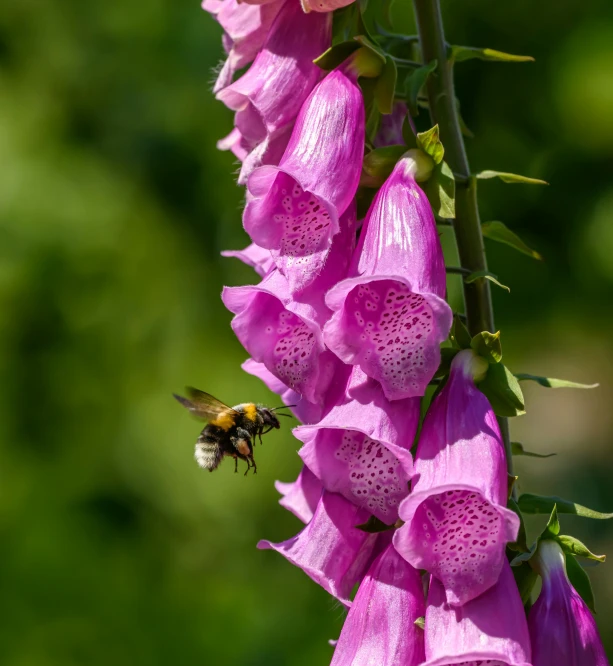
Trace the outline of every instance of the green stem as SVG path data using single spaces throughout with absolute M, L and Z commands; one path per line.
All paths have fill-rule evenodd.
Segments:
M 454 173 L 458 176 L 456 184 L 454 229 L 461 266 L 471 272 L 488 270 L 478 208 L 476 181 L 471 175 L 458 115 L 454 88 L 453 65 L 449 58 L 449 46 L 446 42 L 439 0 L 413 0 L 423 61 L 427 63 L 436 60 L 438 64 L 437 69 L 428 77 L 427 90 L 432 121 L 439 125 L 441 139 L 445 149 L 445 159 Z M 463 285 L 468 329 L 473 336 L 484 330 L 495 332 L 490 286 L 488 280 L 482 279 Z M 508 471 L 512 475 L 512 459 L 509 432 L 507 419 L 499 418 L 500 429 L 505 443 Z

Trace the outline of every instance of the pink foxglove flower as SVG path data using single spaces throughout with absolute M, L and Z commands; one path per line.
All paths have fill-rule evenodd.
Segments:
M 414 623 L 425 613 L 424 593 L 420 575 L 389 545 L 374 561 L 361 583 L 345 622 L 336 646 L 331 666 L 417 666 L 424 662 L 424 631 Z
M 377 534 L 369 534 L 355 527 L 368 519 L 368 512 L 357 507 L 341 496 L 324 491 L 311 521 L 298 535 L 282 543 L 274 544 L 268 541 L 259 541 L 258 548 L 275 550 L 301 569 L 318 584 L 346 605 L 351 604 L 348 599 L 353 587 L 362 577 L 371 558 L 377 539 Z
M 277 481 L 275 483 L 276 490 L 283 496 L 278 503 L 291 512 L 304 523 L 307 524 L 311 521 L 322 493 L 322 485 L 318 478 L 304 465 L 295 482 L 288 483 Z
M 445 591 L 440 582 L 432 577 L 429 591 L 425 619 L 425 644 L 426 660 L 422 666 L 531 666 L 531 655 L 530 642 L 524 609 L 509 564 L 505 561 L 497 583 L 480 596 L 461 607 L 450 607 L 445 600 Z M 556 666 L 568 663 L 560 660 Z
M 362 373 L 358 368 L 354 368 L 348 387 L 348 395 L 326 415 L 322 421 L 315 425 L 300 426 L 294 430 L 294 435 L 305 444 L 299 453 L 306 465 L 321 481 L 326 490 L 339 493 L 355 504 L 366 509 L 386 524 L 391 525 L 397 521 L 400 501 L 406 497 L 412 468 L 412 458 L 409 450 L 413 443 L 419 421 L 420 407 L 418 399 L 401 400 L 390 404 L 383 395 L 380 385 Z
M 353 3 L 356 0 L 301 0 L 302 6 L 305 12 L 315 11 L 316 12 L 330 12 Z
M 260 247 L 252 243 L 242 250 L 234 250 L 222 251 L 221 255 L 225 257 L 233 257 L 238 259 L 255 270 L 262 278 L 275 267 L 270 251 Z
M 343 231 L 337 235 L 329 253 L 330 260 L 299 299 L 292 295 L 289 282 L 277 269 L 269 271 L 259 285 L 225 288 L 221 297 L 227 308 L 236 315 L 232 322 L 232 326 L 238 338 L 254 360 L 261 363 L 288 388 L 294 391 L 311 403 L 323 405 L 324 399 L 334 379 L 342 374 L 342 364 L 323 344 L 322 326 L 331 314 L 323 301 L 324 293 L 345 274 L 354 245 L 355 233 L 355 208 L 352 203 L 343 217 Z
M 364 149 L 364 105 L 356 74 L 348 65 L 330 73 L 314 90 L 302 107 L 287 148 L 278 167 L 266 166 L 254 171 L 248 179 L 249 194 L 243 220 L 246 230 L 257 244 L 275 251 L 275 260 L 282 273 L 288 278 L 292 292 L 300 291 L 317 277 L 322 270 L 332 244 L 332 238 L 341 228 L 340 218 L 351 205 L 359 183 Z
M 374 146 L 377 148 L 396 145 L 404 145 L 403 128 L 404 124 L 407 119 L 413 129 L 413 122 L 409 113 L 407 106 L 404 102 L 396 102 L 393 107 L 392 113 L 387 115 L 382 116 L 379 130 L 374 140 Z
M 322 75 L 321 69 L 312 61 L 330 45 L 331 17 L 322 15 L 303 15 L 297 2 L 290 0 L 283 3 L 270 29 L 266 41 L 251 67 L 242 77 L 217 93 L 217 98 L 236 113 L 234 122 L 243 139 L 255 145 L 272 138 L 289 124 L 294 122 L 302 105 Z M 262 11 L 273 5 L 247 6 L 251 9 Z
M 565 563 L 565 556 L 558 543 L 552 540 L 541 540 L 535 559 L 537 568 L 542 578 L 542 589 L 536 602 L 531 608 L 528 621 L 533 651 L 533 666 L 608 666 L 609 662 L 606 656 L 595 621 L 590 611 L 567 577 Z
M 205 0 L 202 4 L 203 9 L 212 13 L 225 31 L 223 41 L 228 57 L 219 74 L 213 90 L 216 93 L 231 83 L 234 73 L 251 62 L 263 46 L 271 26 L 282 5 L 287 0 L 274 0 L 264 6 L 254 6 L 234 0 Z
M 398 551 L 416 568 L 426 570 L 443 583 L 449 604 L 461 605 L 482 594 L 495 584 L 506 561 L 505 544 L 516 539 L 519 526 L 519 517 L 507 507 L 507 476 L 505 452 L 495 415 L 487 399 L 475 386 L 473 375 L 479 363 L 488 364 L 469 350 L 458 352 L 453 361 L 448 381 L 429 409 L 422 428 L 415 458 L 412 491 L 400 506 L 399 516 L 405 523 L 395 534 L 394 543 Z
M 367 215 L 348 278 L 327 293 L 326 302 L 335 314 L 325 327 L 325 344 L 346 363 L 360 366 L 365 373 L 380 382 L 387 399 L 394 400 L 423 395 L 440 362 L 440 343 L 447 338 L 452 320 L 451 310 L 445 301 L 446 275 L 442 251 L 431 207 L 425 195 L 414 179 L 422 158 L 413 151 L 400 160 L 378 193 Z

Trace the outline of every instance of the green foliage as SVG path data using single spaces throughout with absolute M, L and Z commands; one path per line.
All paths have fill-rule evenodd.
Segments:
M 420 92 L 426 84 L 428 77 L 437 69 L 437 61 L 435 60 L 413 70 L 405 79 L 405 94 L 408 107 L 412 115 L 416 116 L 419 112 L 417 100 Z
M 444 154 L 444 148 L 439 135 L 439 129 L 438 125 L 436 125 L 427 131 L 418 133 L 416 137 L 417 141 L 417 146 L 433 159 L 436 165 L 442 162 Z
M 588 575 L 573 555 L 566 554 L 566 568 L 567 574 L 572 585 L 579 594 L 590 609 L 595 613 L 595 601 L 592 586 Z
M 480 356 L 486 359 L 490 363 L 499 363 L 502 358 L 502 350 L 500 340 L 500 331 L 494 334 L 484 331 L 474 336 L 470 343 L 470 347 Z
M 450 46 L 450 59 L 455 62 L 461 62 L 472 59 L 478 59 L 486 61 L 503 62 L 533 62 L 534 58 L 530 56 L 523 56 L 510 54 L 487 48 L 482 48 L 459 46 Z
M 480 279 L 485 279 L 491 282 L 497 286 L 509 292 L 510 292 L 510 288 L 499 281 L 496 275 L 486 270 L 482 270 L 480 271 L 476 271 L 464 277 L 464 281 L 468 284 L 476 281 Z
M 472 338 L 461 318 L 456 314 L 454 317 L 451 329 L 450 336 L 452 343 L 460 349 L 467 349 L 471 347 Z
M 548 514 L 557 506 L 557 513 L 572 514 L 583 517 L 595 519 L 609 519 L 613 518 L 613 513 L 602 513 L 588 508 L 577 503 L 554 496 L 543 496 L 525 493 L 519 497 L 518 503 L 520 508 L 523 513 L 532 514 Z
M 519 373 L 515 375 L 519 381 L 533 381 L 544 387 L 551 388 L 567 388 L 590 389 L 596 388 L 600 385 L 598 383 L 592 384 L 585 384 L 564 380 L 544 377 L 523 373 Z
M 383 69 L 378 79 L 374 92 L 379 111 L 383 114 L 391 114 L 393 109 L 396 88 L 397 76 L 397 71 L 395 63 L 391 57 L 387 55 Z
M 546 181 L 527 177 L 511 173 L 486 170 L 476 174 L 476 179 L 486 179 L 499 178 L 503 183 L 514 184 L 520 183 L 527 184 L 549 185 Z
M 504 223 L 497 221 L 493 221 L 482 224 L 481 228 L 484 237 L 507 245 L 514 248 L 520 252 L 538 260 L 542 260 L 542 256 L 537 252 L 533 250 L 524 243 L 519 236 L 509 229 Z
M 363 171 L 367 178 L 362 178 L 361 184 L 370 187 L 378 188 L 382 185 L 392 172 L 395 166 L 398 161 L 406 151 L 406 146 L 395 145 L 374 149 L 366 154 L 363 163 Z
M 478 384 L 478 388 L 486 395 L 494 411 L 498 416 L 507 417 L 512 417 L 524 414 L 525 410 L 523 395 L 518 382 L 511 372 L 501 363 L 496 363 L 489 366 L 486 377 Z
M 517 456 L 522 456 L 540 458 L 547 458 L 552 457 L 556 455 L 555 453 L 547 454 L 540 454 L 532 452 L 525 450 L 522 444 L 518 442 L 511 442 L 512 455 Z
M 452 172 L 446 162 L 442 161 L 435 166 L 430 177 L 422 186 L 422 188 L 426 194 L 435 214 L 440 218 L 451 219 L 455 218 L 455 180 Z

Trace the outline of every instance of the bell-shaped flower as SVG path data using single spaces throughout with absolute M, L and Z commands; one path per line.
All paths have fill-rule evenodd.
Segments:
M 413 128 L 413 122 L 410 116 L 407 106 L 405 102 L 399 101 L 394 104 L 391 114 L 382 115 L 379 129 L 373 143 L 376 148 L 397 145 L 404 145 L 405 141 L 403 134 L 403 127 L 406 119 Z
M 238 339 L 255 361 L 260 362 L 285 385 L 306 398 L 309 402 L 320 403 L 338 365 L 333 356 L 324 346 L 321 330 L 321 325 L 327 316 L 326 307 L 296 301 L 292 298 L 287 281 L 277 270 L 273 270 L 257 286 L 225 287 L 222 293 L 222 299 L 227 308 L 236 315 L 232 321 L 232 327 Z
M 304 15 L 296 1 L 283 2 L 270 30 L 265 42 L 252 65 L 242 77 L 217 93 L 217 98 L 236 113 L 235 124 L 244 139 L 254 145 L 274 136 L 289 124 L 294 122 L 302 105 L 322 75 L 321 69 L 312 62 L 329 46 L 331 30 L 331 17 L 323 15 Z M 262 12 L 274 5 L 245 5 Z
M 326 262 L 333 238 L 343 228 L 341 217 L 352 203 L 358 186 L 362 166 L 364 139 L 364 105 L 356 74 L 350 64 L 333 71 L 315 88 L 302 107 L 287 148 L 277 167 L 265 166 L 255 170 L 248 179 L 249 194 L 243 220 L 246 230 L 257 244 L 275 251 L 275 260 L 280 270 L 288 278 L 292 292 L 300 291 L 320 274 Z
M 483 594 L 460 607 L 450 606 L 446 601 L 445 589 L 438 580 L 431 578 L 425 618 L 425 647 L 426 659 L 422 666 L 531 666 L 530 639 L 523 605 L 509 564 L 505 561 L 497 583 Z M 568 662 L 562 661 L 555 666 L 560 666 Z
M 290 483 L 275 481 L 275 488 L 282 496 L 278 503 L 291 512 L 304 523 L 308 524 L 313 516 L 322 493 L 323 489 L 321 482 L 306 466 L 303 466 L 296 480 Z
M 442 251 L 432 210 L 426 196 L 417 184 L 414 176 L 421 168 L 425 156 L 417 151 L 410 151 L 397 165 L 376 196 L 367 215 L 348 277 L 327 294 L 326 303 L 335 313 L 323 331 L 326 345 L 346 363 L 360 366 L 365 373 L 380 382 L 387 399 L 394 400 L 423 395 L 440 362 L 440 343 L 447 338 L 452 320 L 451 310 L 445 301 L 446 275 Z
M 335 10 L 346 6 L 353 3 L 356 0 L 301 0 L 302 6 L 305 12 L 331 12 Z
M 530 610 L 528 621 L 533 651 L 533 666 L 608 666 L 609 662 L 605 653 L 594 618 L 584 601 L 571 584 L 566 573 L 565 556 L 558 543 L 553 540 L 540 540 L 537 552 L 532 561 L 542 578 L 542 588 L 538 598 Z
M 395 533 L 394 542 L 397 549 L 415 568 L 424 569 L 444 584 L 448 603 L 459 606 L 482 594 L 495 584 L 506 561 L 505 544 L 516 539 L 519 527 L 519 517 L 506 507 L 508 490 L 505 452 L 495 415 L 486 397 L 477 389 L 473 377 L 488 363 L 468 349 L 458 353 L 452 362 L 450 375 L 445 386 L 430 407 L 423 424 L 415 457 L 412 491 L 400 506 L 399 515 L 406 523 Z
M 424 632 L 415 622 L 425 614 L 424 593 L 420 575 L 389 545 L 371 565 L 360 585 L 337 642 L 331 666 L 417 666 L 424 662 Z
M 418 426 L 420 414 L 420 399 L 399 400 L 391 403 L 386 400 L 379 384 L 365 375 L 359 368 L 354 368 L 348 384 L 347 394 L 318 424 L 296 427 L 293 434 L 305 445 L 298 451 L 305 464 L 321 481 L 326 490 L 339 493 L 358 506 L 362 507 L 388 525 L 394 524 L 398 518 L 398 505 L 407 496 L 412 466 L 412 457 L 410 453 Z
M 202 4 L 203 9 L 214 16 L 225 31 L 223 43 L 228 56 L 218 75 L 213 91 L 216 93 L 231 84 L 234 73 L 252 62 L 264 44 L 269 31 L 274 20 L 285 0 L 274 0 L 264 6 L 251 5 L 237 0 L 204 0 Z
M 320 499 L 312 519 L 298 535 L 284 542 L 275 544 L 265 540 L 258 542 L 258 548 L 275 550 L 304 572 L 327 591 L 346 605 L 350 605 L 349 596 L 354 586 L 362 577 L 370 561 L 377 539 L 377 534 L 369 534 L 355 527 L 368 519 L 368 512 L 355 506 L 340 495 L 324 491 Z

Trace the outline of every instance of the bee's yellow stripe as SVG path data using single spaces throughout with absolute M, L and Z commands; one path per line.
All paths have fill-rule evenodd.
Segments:
M 209 424 L 219 427 L 225 431 L 228 431 L 235 423 L 235 419 L 232 412 L 222 412 Z
M 256 405 L 252 403 L 249 403 L 244 405 L 244 411 L 246 418 L 252 421 L 256 421 L 256 414 L 257 412 Z

